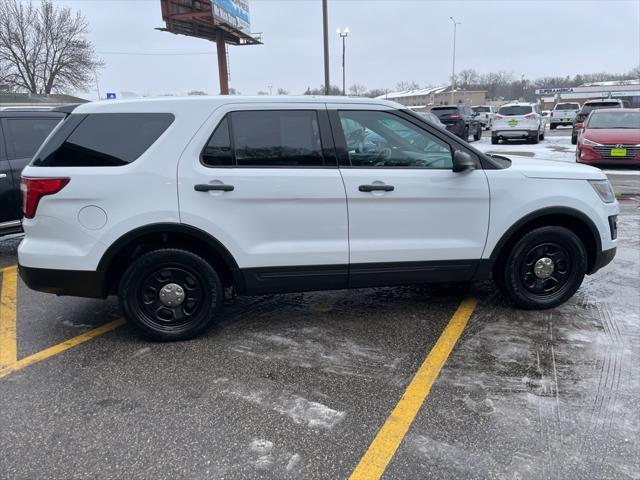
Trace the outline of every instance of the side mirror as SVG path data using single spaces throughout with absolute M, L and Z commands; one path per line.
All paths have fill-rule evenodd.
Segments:
M 476 163 L 472 156 L 468 153 L 460 150 L 455 150 L 453 157 L 453 166 L 452 170 L 456 173 L 460 173 L 474 170 L 476 167 Z
M 575 128 L 578 129 L 582 129 L 583 127 L 583 122 L 579 122 L 575 124 Z

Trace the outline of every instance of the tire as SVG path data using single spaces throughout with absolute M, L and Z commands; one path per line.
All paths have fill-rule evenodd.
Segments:
M 550 124 L 550 129 L 553 130 L 557 128 L 557 124 Z
M 524 309 L 543 309 L 552 308 L 563 303 L 573 296 L 580 286 L 586 273 L 587 265 L 587 255 L 584 245 L 574 233 L 566 228 L 555 226 L 544 226 L 529 232 L 516 242 L 502 262 L 497 263 L 497 284 L 505 296 L 517 306 Z M 545 261 L 551 259 L 551 272 L 543 270 Z
M 475 141 L 479 141 L 481 139 L 482 135 L 482 126 L 480 125 L 478 125 L 476 132 L 474 135 L 474 139 Z
M 466 142 L 468 142 L 469 134 L 469 127 L 467 126 L 465 126 L 463 130 L 463 133 L 461 138 Z
M 544 129 L 543 131 L 539 136 L 539 140 L 544 140 L 545 138 L 545 134 Z
M 539 142 L 539 138 L 537 133 L 536 136 L 534 138 L 530 138 L 528 139 L 528 143 L 534 144 L 538 144 Z
M 577 134 L 573 134 L 573 132 L 571 138 L 571 143 L 574 145 L 578 144 L 577 143 Z
M 496 137 L 492 137 L 491 140 L 491 144 L 493 145 L 497 145 L 499 143 L 499 139 Z
M 120 304 L 129 322 L 142 336 L 152 340 L 165 341 L 174 341 L 190 339 L 204 333 L 217 322 L 223 299 L 224 292 L 219 276 L 208 262 L 197 255 L 188 251 L 176 249 L 159 249 L 142 255 L 127 268 L 120 282 L 118 291 Z M 166 303 L 172 300 L 160 300 L 161 293 L 178 296 L 181 291 L 183 301 L 172 307 Z M 170 286 L 180 287 L 177 292 L 171 290 L 162 292 L 162 289 Z

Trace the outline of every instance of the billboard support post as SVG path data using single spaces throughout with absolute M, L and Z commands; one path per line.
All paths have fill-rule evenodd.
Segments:
M 323 12 L 323 32 L 324 62 L 324 84 L 325 95 L 329 95 L 330 93 L 329 61 L 329 49 L 328 26 L 328 11 L 327 0 L 323 0 L 322 4 Z
M 229 95 L 229 86 L 228 63 L 226 47 L 227 44 L 239 46 L 263 44 L 260 34 L 255 35 L 250 33 L 248 0 L 160 0 L 163 21 L 165 22 L 165 27 L 156 29 L 176 34 L 205 39 L 216 43 L 218 64 L 220 95 Z
M 224 35 L 218 33 L 216 40 L 217 47 L 218 67 L 219 76 L 220 84 L 220 95 L 229 95 L 228 74 L 228 68 L 226 50 L 226 44 L 225 40 Z

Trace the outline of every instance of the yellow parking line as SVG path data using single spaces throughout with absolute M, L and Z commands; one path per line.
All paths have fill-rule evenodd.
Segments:
M 349 478 L 349 480 L 372 480 L 381 478 L 391 460 L 428 395 L 432 386 L 463 331 L 477 304 L 477 299 L 469 297 L 463 300 L 435 345 L 417 372 L 398 403 L 374 439 Z
M 16 324 L 16 299 L 17 277 L 17 268 L 14 266 L 1 269 L 2 281 L 0 292 L 0 371 L 4 368 L 15 364 L 17 357 Z
M 17 267 L 16 265 L 13 265 L 9 266 L 0 268 L 0 273 L 4 273 L 6 271 L 17 269 Z
M 61 353 L 73 347 L 88 341 L 118 328 L 126 322 L 122 319 L 118 319 L 61 343 L 46 349 L 30 356 L 23 358 L 8 366 L 0 367 L 0 378 L 1 378 L 11 373 Z

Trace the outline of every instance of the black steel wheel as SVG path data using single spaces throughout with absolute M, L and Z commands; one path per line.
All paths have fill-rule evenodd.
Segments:
M 223 288 L 216 272 L 204 259 L 190 252 L 176 249 L 162 249 L 146 253 L 132 263 L 125 272 L 119 286 L 119 300 L 129 322 L 144 336 L 151 339 L 165 341 L 182 340 L 192 338 L 204 332 L 216 322 L 219 310 L 223 302 Z
M 571 230 L 557 226 L 547 226 L 538 228 L 528 233 L 515 243 L 503 261 L 499 262 L 497 274 L 501 281 L 497 283 L 502 292 L 519 307 L 527 309 L 542 309 L 555 307 L 569 299 L 579 288 L 586 273 L 587 265 L 587 255 L 583 243 Z

